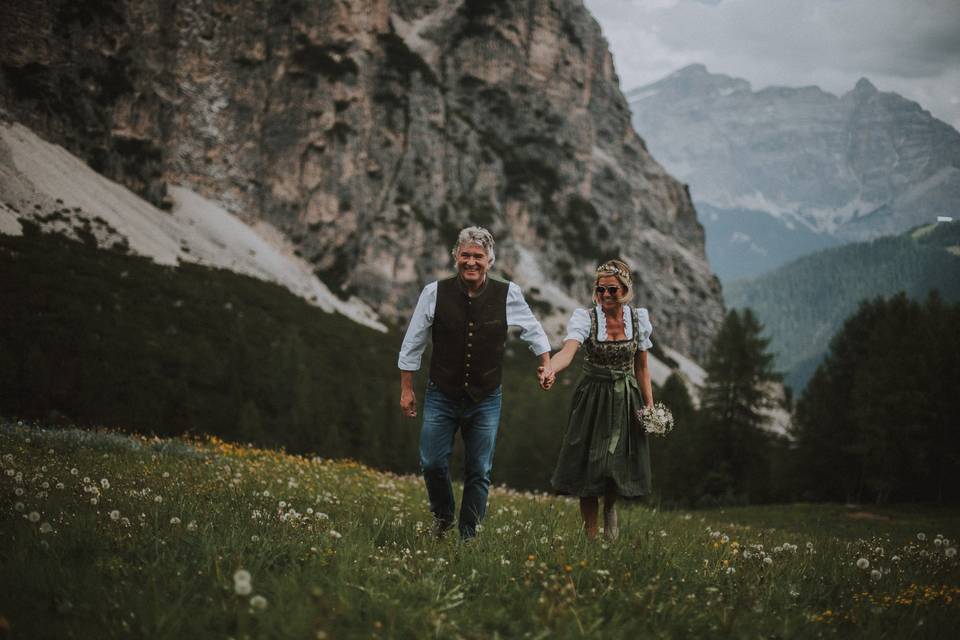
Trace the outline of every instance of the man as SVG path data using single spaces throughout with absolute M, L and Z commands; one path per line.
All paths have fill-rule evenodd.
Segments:
M 457 274 L 447 279 L 431 283 L 423 289 L 401 347 L 398 364 L 401 381 L 401 411 L 410 418 L 417 416 L 417 402 L 413 387 L 413 372 L 419 369 L 428 334 L 432 331 L 433 348 L 420 437 L 420 462 L 438 535 L 453 527 L 455 504 L 449 472 L 449 464 L 456 432 L 460 428 L 465 448 L 464 488 L 459 520 L 459 531 L 463 539 L 472 538 L 485 513 L 494 451 L 501 410 L 501 370 L 508 325 L 522 327 L 521 337 L 539 359 L 540 367 L 546 368 L 550 361 L 550 346 L 542 327 L 533 315 L 517 284 L 488 278 L 488 272 L 495 260 L 493 237 L 486 229 L 469 227 L 461 231 L 453 251 Z

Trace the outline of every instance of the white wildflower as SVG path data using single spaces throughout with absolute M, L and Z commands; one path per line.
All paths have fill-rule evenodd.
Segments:
M 773 561 L 772 557 L 768 556 L 763 559 L 764 564 L 768 565 L 772 565 Z
M 197 530 L 197 525 L 196 521 L 190 521 L 187 526 L 187 530 L 192 532 Z
M 105 489 L 109 489 L 110 487 L 110 483 L 108 479 L 104 478 L 100 481 L 101 486 Z
M 170 519 L 170 524 L 173 525 L 177 525 L 181 524 L 181 519 L 175 516 Z
M 331 529 L 329 532 L 329 534 L 332 538 L 337 539 L 338 539 L 342 538 L 342 534 L 335 530 Z

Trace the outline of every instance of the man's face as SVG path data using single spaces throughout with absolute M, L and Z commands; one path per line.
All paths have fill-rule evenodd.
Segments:
M 467 286 L 479 286 L 483 283 L 486 274 L 490 267 L 488 256 L 485 250 L 482 246 L 474 244 L 468 244 L 460 247 L 456 257 L 456 262 L 458 274 Z

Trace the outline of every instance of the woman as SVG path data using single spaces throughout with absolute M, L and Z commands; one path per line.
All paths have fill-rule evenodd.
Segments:
M 647 350 L 652 347 L 649 337 L 652 331 L 647 309 L 627 306 L 633 295 L 632 278 L 627 264 L 619 260 L 611 260 L 600 265 L 596 272 L 593 308 L 575 310 L 569 322 L 564 345 L 541 374 L 542 386 L 548 389 L 554 382 L 557 374 L 569 366 L 582 343 L 585 351 L 583 375 L 574 394 L 568 424 L 556 468 L 551 483 L 560 492 L 578 496 L 586 535 L 593 539 L 597 533 L 598 497 L 604 495 L 604 533 L 611 540 L 619 534 L 615 506 L 618 497 L 636 497 L 649 493 L 651 488 L 649 454 L 646 436 L 635 417 L 638 409 L 653 406 L 652 390 L 647 362 Z

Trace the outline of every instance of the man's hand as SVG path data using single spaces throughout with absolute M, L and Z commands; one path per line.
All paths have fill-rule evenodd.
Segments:
M 416 395 L 412 389 L 403 389 L 401 392 L 400 405 L 403 416 L 412 418 L 417 416 L 417 408 Z
M 417 416 L 417 407 L 416 396 L 413 389 L 413 372 L 401 370 L 400 374 L 401 380 L 401 389 L 400 406 L 403 416 L 412 418 Z

